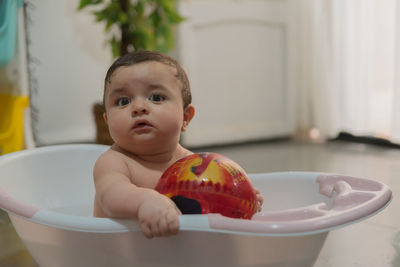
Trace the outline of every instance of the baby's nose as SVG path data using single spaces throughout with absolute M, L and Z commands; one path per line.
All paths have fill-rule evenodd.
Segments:
M 133 103 L 132 117 L 133 116 L 135 116 L 144 114 L 148 114 L 149 109 L 145 101 L 143 100 L 138 100 Z

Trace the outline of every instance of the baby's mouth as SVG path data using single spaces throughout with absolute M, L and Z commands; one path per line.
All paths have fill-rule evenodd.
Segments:
M 152 125 L 146 120 L 139 119 L 141 120 L 137 120 L 134 124 L 133 129 L 140 129 L 152 127 Z

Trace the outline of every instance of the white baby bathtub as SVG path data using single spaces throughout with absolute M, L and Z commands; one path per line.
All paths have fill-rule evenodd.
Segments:
M 336 175 L 300 172 L 257 174 L 249 175 L 255 186 L 259 188 L 265 200 L 262 212 L 255 215 L 251 221 L 227 218 L 215 214 L 207 215 L 184 215 L 180 217 L 180 231 L 178 235 L 170 238 L 156 238 L 149 240 L 143 237 L 135 220 L 117 220 L 91 217 L 93 205 L 94 191 L 92 180 L 92 168 L 97 157 L 109 147 L 98 145 L 60 145 L 22 151 L 0 157 L 0 208 L 7 211 L 17 232 L 38 264 L 43 267 L 66 266 L 82 267 L 95 266 L 186 266 L 312 266 L 330 230 L 364 219 L 378 212 L 388 204 L 391 198 L 391 191 L 385 184 L 365 179 Z

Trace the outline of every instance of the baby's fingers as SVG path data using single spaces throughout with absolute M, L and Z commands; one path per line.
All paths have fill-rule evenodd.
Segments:
M 168 225 L 167 223 L 166 216 L 163 216 L 159 221 L 159 229 L 161 236 L 167 236 L 171 235 L 169 231 Z
M 180 212 L 178 213 L 168 213 L 166 219 L 167 224 L 169 232 L 171 235 L 175 235 L 178 233 L 179 229 L 179 216 Z
M 257 189 L 255 189 L 255 191 L 257 199 L 257 210 L 260 211 L 261 211 L 264 200 L 259 190 Z
M 147 223 L 144 222 L 140 224 L 140 227 L 142 232 L 144 236 L 150 239 L 154 237 L 153 236 L 150 225 Z
M 265 199 L 261 196 L 263 195 L 259 195 L 258 194 L 257 199 L 261 206 L 263 204 L 264 200 Z
M 151 225 L 150 223 L 150 228 L 152 235 L 152 236 L 157 237 L 163 236 L 162 235 L 161 229 L 159 225 L 162 218 L 163 217 L 159 217 L 158 219 L 152 221 Z

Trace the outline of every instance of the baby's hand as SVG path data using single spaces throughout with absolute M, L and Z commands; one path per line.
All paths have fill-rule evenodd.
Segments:
M 264 200 L 258 189 L 255 189 L 256 193 L 257 201 L 257 212 L 260 212 L 262 209 L 262 207 Z
M 155 191 L 151 194 L 143 201 L 138 210 L 138 218 L 141 229 L 143 234 L 148 238 L 163 236 L 168 236 L 177 234 L 179 227 L 179 216 L 181 213 L 176 206 L 174 202 L 167 197 Z

